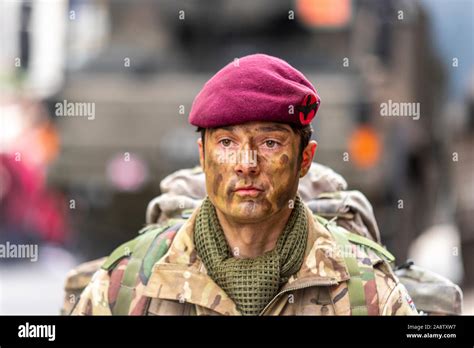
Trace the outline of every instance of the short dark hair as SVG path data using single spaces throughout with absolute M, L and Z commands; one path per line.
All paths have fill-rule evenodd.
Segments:
M 299 152 L 298 161 L 301 162 L 304 149 L 306 148 L 311 138 L 313 131 L 311 124 L 310 124 L 303 126 L 291 125 L 290 123 L 290 126 L 294 133 L 299 135 L 300 137 Z M 205 148 L 205 133 L 207 129 L 207 128 L 198 127 L 196 131 L 201 133 L 202 144 L 203 146 L 203 151 Z

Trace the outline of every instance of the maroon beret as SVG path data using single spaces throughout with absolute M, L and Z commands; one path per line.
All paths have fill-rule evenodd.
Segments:
M 252 121 L 265 121 L 301 125 L 308 125 L 316 114 L 320 103 L 320 99 L 315 89 L 303 74 L 281 59 L 263 54 L 255 54 L 246 56 L 228 64 L 213 76 L 204 86 L 194 100 L 189 117 L 190 124 L 204 128 L 212 128 L 240 124 Z

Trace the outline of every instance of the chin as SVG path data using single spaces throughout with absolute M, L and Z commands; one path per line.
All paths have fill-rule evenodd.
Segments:
M 270 212 L 266 212 L 261 205 L 261 204 L 249 201 L 250 202 L 245 202 L 238 203 L 238 209 L 233 209 L 230 213 L 235 219 L 251 221 L 252 220 L 257 220 L 265 217 Z

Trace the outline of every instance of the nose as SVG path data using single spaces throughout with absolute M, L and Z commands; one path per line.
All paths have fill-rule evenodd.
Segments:
M 245 176 L 257 176 L 260 171 L 257 159 L 257 152 L 251 149 L 251 147 L 247 144 L 239 151 L 239 155 L 235 164 L 234 169 L 235 173 L 240 177 Z
M 240 163 L 235 166 L 235 171 L 238 176 L 255 176 L 259 174 L 258 166 L 254 166 L 247 164 L 242 164 Z

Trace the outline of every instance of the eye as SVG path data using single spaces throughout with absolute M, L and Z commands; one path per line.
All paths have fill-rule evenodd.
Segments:
M 229 147 L 231 145 L 232 141 L 229 139 L 226 138 L 219 141 L 224 147 Z
M 275 140 L 266 140 L 265 143 L 266 147 L 271 148 L 275 148 L 278 144 Z

